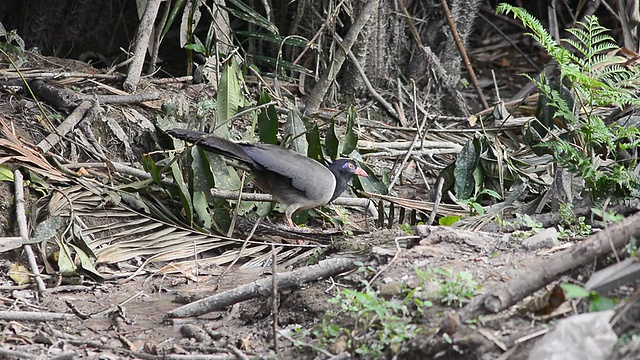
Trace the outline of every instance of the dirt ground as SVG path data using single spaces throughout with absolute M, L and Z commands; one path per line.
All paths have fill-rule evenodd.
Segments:
M 165 321 L 167 312 L 179 306 L 174 300 L 178 296 L 187 297 L 193 294 L 204 296 L 235 287 L 266 276 L 270 269 L 254 269 L 249 271 L 238 270 L 230 273 L 218 284 L 216 276 L 200 276 L 197 283 L 185 280 L 183 276 L 139 276 L 124 283 L 114 279 L 100 285 L 88 281 L 79 285 L 62 285 L 49 289 L 40 301 L 34 298 L 31 290 L 8 290 L 10 283 L 5 277 L 3 284 L 4 310 L 37 310 L 59 313 L 77 313 L 89 316 L 86 320 L 75 317 L 62 321 L 34 322 L 4 322 L 3 343 L 5 348 L 43 357 L 54 357 L 72 353 L 81 358 L 140 358 L 139 353 L 164 354 L 221 354 L 227 356 L 219 358 L 236 358 L 227 346 L 232 345 L 248 356 L 290 358 L 316 358 L 316 354 L 303 347 L 293 347 L 291 342 L 283 337 L 279 339 L 278 356 L 272 346 L 271 297 L 253 299 L 195 319 L 177 322 Z M 415 268 L 424 269 L 437 267 L 472 273 L 474 279 L 484 287 L 509 279 L 522 268 L 529 268 L 541 258 L 539 254 L 514 247 L 513 243 L 497 235 L 494 242 L 477 243 L 453 242 L 418 245 L 398 253 L 393 262 L 389 263 L 395 254 L 394 246 L 386 244 L 374 264 L 389 265 L 380 275 L 378 286 L 384 291 L 396 292 L 400 285 L 416 283 Z M 278 321 L 281 330 L 297 325 L 310 330 L 319 325 L 323 317 L 337 308 L 328 302 L 341 288 L 328 279 L 280 294 Z M 545 322 L 534 322 L 533 327 L 529 319 L 518 320 L 512 318 L 505 322 L 493 318 L 490 323 L 499 326 L 493 330 L 498 337 L 516 333 L 523 335 L 546 326 Z M 435 306 L 429 313 L 434 316 L 423 318 L 425 328 L 438 328 L 441 320 L 439 314 L 452 308 Z M 202 339 L 184 338 L 188 330 L 182 328 L 187 324 L 206 330 L 208 335 Z M 334 280 L 345 285 L 355 282 L 361 275 L 350 275 Z M 1 267 L 6 270 L 16 254 L 6 253 Z M 484 352 L 484 356 L 496 357 L 502 352 L 496 347 Z M 475 349 L 467 349 L 464 359 L 478 356 Z

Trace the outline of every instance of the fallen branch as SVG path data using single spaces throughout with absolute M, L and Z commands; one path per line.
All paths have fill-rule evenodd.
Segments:
M 65 320 L 72 319 L 76 315 L 64 313 L 42 312 L 16 311 L 0 311 L 0 320 L 11 321 L 43 321 L 41 322 L 60 320 Z
M 61 89 L 51 85 L 41 80 L 37 79 L 28 81 L 28 85 L 23 83 L 23 86 L 28 93 L 29 89 L 36 100 L 44 101 L 56 108 L 65 112 L 71 111 L 71 109 L 75 108 L 78 103 L 77 93 L 66 89 Z
M 82 120 L 87 112 L 92 107 L 92 103 L 88 101 L 83 101 L 58 127 L 56 130 L 56 133 L 51 133 L 36 146 L 41 150 L 42 153 L 46 153 L 55 145 L 61 140 L 61 137 L 73 130 L 78 123 Z
M 33 355 L 28 353 L 17 351 L 5 349 L 0 348 L 0 356 L 3 358 L 26 359 L 36 359 L 39 358 L 35 355 Z
M 595 258 L 609 254 L 614 248 L 619 249 L 625 246 L 631 237 L 640 238 L 640 212 L 618 223 L 614 224 L 578 243 L 568 250 L 556 254 L 529 268 L 522 270 L 519 275 L 507 282 L 483 295 L 476 297 L 461 310 L 461 317 L 466 320 L 474 318 L 485 312 L 496 313 L 509 307 L 546 285 L 555 280 L 563 274 L 577 267 L 586 265 L 592 262 Z
M 166 313 L 168 318 L 190 317 L 202 315 L 214 311 L 223 310 L 234 304 L 260 296 L 269 296 L 273 290 L 272 281 L 271 277 L 259 280 L 235 288 L 200 300 L 183 306 Z M 278 290 L 293 289 L 297 288 L 306 283 L 323 278 L 337 275 L 341 273 L 355 269 L 356 265 L 353 258 L 338 258 L 336 259 L 329 259 L 321 261 L 316 265 L 309 266 L 292 271 L 278 274 Z
M 0 78 L 6 81 L 8 80 L 21 79 L 55 79 L 71 78 L 90 79 L 88 78 L 116 81 L 121 81 L 125 77 L 118 74 L 104 74 L 96 73 L 96 74 L 77 72 L 59 72 L 59 73 L 43 71 L 21 73 L 22 75 L 13 71 L 6 70 L 4 71 L 0 71 Z
M 160 99 L 160 92 L 152 92 L 150 93 L 144 93 L 132 95 L 80 95 L 79 98 L 86 101 L 97 100 L 101 104 L 135 104 L 144 102 L 148 101 L 152 101 Z
M 371 200 L 367 198 L 343 197 L 338 197 L 332 201 L 332 204 L 344 206 L 358 206 L 366 209 L 371 204 Z M 244 201 L 276 202 L 272 195 L 260 193 L 246 193 L 244 192 L 240 194 L 241 198 L 240 199 Z M 211 189 L 210 191 L 213 197 L 228 200 L 238 200 L 239 195 L 237 191 L 227 190 Z
M 444 149 L 442 148 L 452 149 L 458 152 L 464 147 L 453 142 L 443 141 L 431 141 L 425 140 L 417 141 L 413 147 L 414 142 L 412 141 L 375 142 L 364 140 L 358 140 L 358 148 L 361 150 L 405 150 L 412 149 L 416 151 L 423 149 Z

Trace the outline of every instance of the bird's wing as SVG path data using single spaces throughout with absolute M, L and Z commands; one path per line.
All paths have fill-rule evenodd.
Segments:
M 290 181 L 292 186 L 308 199 L 312 201 L 323 202 L 328 202 L 332 195 L 335 189 L 336 181 L 335 177 L 328 168 L 314 160 L 299 154 L 293 151 L 276 145 L 266 144 L 255 144 L 257 145 L 244 146 L 245 153 L 257 164 L 265 169 L 283 177 L 283 181 Z

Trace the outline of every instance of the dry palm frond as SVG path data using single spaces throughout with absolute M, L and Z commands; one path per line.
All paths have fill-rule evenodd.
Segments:
M 63 182 L 69 181 L 69 178 L 67 177 L 47 162 L 43 155 L 33 148 L 26 145 L 15 133 L 9 126 L 2 116 L 0 116 L 0 124 L 5 137 L 0 139 L 0 164 L 10 162 L 19 164 L 43 177 L 56 181 Z
M 418 210 L 427 212 L 433 210 L 434 203 L 429 201 L 414 200 L 398 197 L 371 193 L 362 191 L 364 192 L 359 192 L 364 196 L 376 200 L 383 200 L 411 210 Z M 441 215 L 455 215 L 462 216 L 468 214 L 468 210 L 463 209 L 461 206 L 457 205 L 443 204 L 439 204 L 438 210 Z
M 210 258 L 199 260 L 199 265 L 222 265 L 230 263 L 240 257 L 244 262 L 264 264 L 270 260 L 270 245 L 263 242 L 248 241 L 246 247 L 240 252 L 240 248 L 245 241 L 227 237 L 207 234 L 184 228 L 158 219 L 167 216 L 147 215 L 131 209 L 125 202 L 115 203 L 106 199 L 118 198 L 110 193 L 123 191 L 85 180 L 77 180 L 80 184 L 57 190 L 46 198 L 46 207 L 41 207 L 41 211 L 46 210 L 46 216 L 61 216 L 68 219 L 82 232 L 82 239 L 97 258 L 96 263 L 115 263 L 141 257 L 146 259 L 145 263 L 173 261 L 191 258 L 206 251 L 214 253 Z M 286 261 L 310 249 L 307 247 L 278 244 L 279 260 Z M 180 262 L 166 269 L 173 269 L 177 272 L 180 266 Z M 147 199 L 141 196 L 140 201 L 148 203 Z M 152 205 L 147 209 L 155 209 Z

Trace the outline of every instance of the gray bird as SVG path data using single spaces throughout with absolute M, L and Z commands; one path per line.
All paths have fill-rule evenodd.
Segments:
M 291 217 L 295 211 L 309 209 L 329 203 L 338 197 L 346 189 L 351 178 L 355 175 L 367 177 L 367 173 L 356 165 L 352 159 L 338 159 L 327 168 L 319 162 L 277 145 L 260 143 L 252 144 L 234 142 L 202 132 L 183 129 L 174 129 L 167 132 L 173 137 L 196 144 L 209 151 L 234 159 L 247 166 L 254 175 L 254 182 L 263 192 L 271 194 L 277 200 L 286 205 L 285 220 L 290 227 L 294 227 Z

